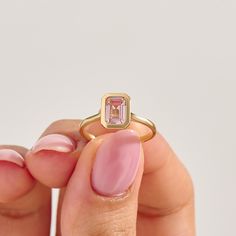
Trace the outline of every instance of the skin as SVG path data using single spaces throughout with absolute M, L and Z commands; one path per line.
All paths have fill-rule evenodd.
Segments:
M 74 152 L 67 155 L 55 152 L 42 151 L 35 154 L 25 148 L 17 146 L 0 146 L 0 149 L 10 148 L 20 153 L 25 158 L 25 168 L 21 168 L 12 163 L 0 162 L 0 181 L 7 174 L 18 180 L 14 186 L 9 186 L 7 181 L 0 182 L 0 188 L 4 188 L 4 192 L 0 190 L 0 235 L 47 236 L 50 231 L 51 187 L 61 188 L 58 210 L 57 235 L 69 236 L 78 235 L 105 235 L 172 236 L 195 236 L 194 213 L 194 197 L 192 181 L 187 171 L 167 142 L 161 134 L 157 134 L 154 138 L 142 144 L 141 159 L 137 175 L 133 184 L 122 196 L 111 198 L 100 196 L 90 187 L 90 175 L 93 163 L 97 150 L 104 140 L 109 138 L 111 134 L 104 134 L 89 142 L 88 143 L 79 136 L 79 120 L 61 120 L 53 123 L 45 130 L 41 137 L 50 134 L 63 134 L 77 142 L 77 148 Z M 96 124 L 89 128 L 95 130 L 99 133 L 104 133 L 103 129 Z M 132 123 L 131 127 L 141 133 L 144 128 Z

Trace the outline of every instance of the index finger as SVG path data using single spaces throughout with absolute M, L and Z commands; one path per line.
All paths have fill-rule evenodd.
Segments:
M 194 235 L 194 198 L 192 181 L 190 175 L 162 135 L 158 134 L 151 140 L 143 144 L 144 150 L 144 173 L 140 189 L 139 196 L 138 228 L 137 230 L 142 236 L 145 232 L 147 235 L 186 235 L 190 236 Z

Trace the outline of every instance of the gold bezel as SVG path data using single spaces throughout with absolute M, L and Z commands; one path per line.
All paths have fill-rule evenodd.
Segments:
M 131 119 L 130 99 L 130 98 L 127 94 L 123 93 L 107 93 L 102 97 L 101 110 L 101 123 L 103 126 L 104 127 L 108 129 L 124 129 L 128 127 L 130 123 Z M 126 110 L 127 114 L 127 118 L 124 124 L 120 125 L 114 124 L 107 124 L 106 120 L 105 119 L 105 113 L 106 99 L 109 97 L 113 97 L 116 96 L 123 97 L 125 99 L 127 106 Z

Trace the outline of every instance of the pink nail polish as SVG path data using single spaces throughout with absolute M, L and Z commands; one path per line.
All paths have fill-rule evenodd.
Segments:
M 1 149 L 0 152 L 0 161 L 6 161 L 11 162 L 21 167 L 24 167 L 24 160 L 22 156 L 17 152 L 11 149 Z
M 34 153 L 36 153 L 43 150 L 57 151 L 58 152 L 67 153 L 71 152 L 75 150 L 75 144 L 71 139 L 66 136 L 59 134 L 51 134 L 46 136 L 45 136 L 38 140 L 32 148 L 31 151 Z
M 140 157 L 140 140 L 134 131 L 130 130 L 122 130 L 115 133 L 109 138 L 102 143 L 97 152 L 92 172 L 91 184 L 96 192 L 102 195 L 109 196 L 115 196 L 120 195 L 126 191 L 134 181 L 138 169 Z

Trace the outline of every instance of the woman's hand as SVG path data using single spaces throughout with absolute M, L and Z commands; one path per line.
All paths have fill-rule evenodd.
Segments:
M 0 236 L 48 236 L 50 231 L 51 197 L 51 187 L 57 187 L 62 188 L 60 196 L 58 210 L 57 235 L 69 236 L 78 235 L 100 235 L 107 236 L 120 235 L 165 236 L 194 236 L 194 200 L 192 182 L 186 170 L 163 137 L 159 134 L 149 141 L 141 144 L 135 131 L 125 130 L 102 135 L 88 143 L 84 142 L 79 135 L 79 121 L 73 120 L 61 120 L 53 123 L 43 134 L 30 151 L 18 146 L 0 146 Z

